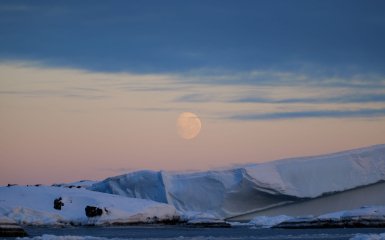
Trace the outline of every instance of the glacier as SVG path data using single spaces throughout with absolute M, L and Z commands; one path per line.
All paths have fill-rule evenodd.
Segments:
M 369 204 L 385 205 L 385 145 L 377 145 L 368 147 L 335 153 L 317 156 L 283 159 L 270 162 L 250 164 L 228 169 L 197 172 L 172 172 L 143 170 L 108 178 L 92 185 L 87 189 L 96 191 L 129 197 L 147 199 L 172 205 L 181 212 L 202 212 L 221 218 L 240 220 L 249 220 L 258 215 L 278 215 L 282 214 L 293 215 L 320 214 L 339 210 L 356 208 Z M 356 200 L 349 202 L 346 197 Z M 278 214 L 273 209 L 279 209 Z M 363 197 L 362 192 L 366 193 Z

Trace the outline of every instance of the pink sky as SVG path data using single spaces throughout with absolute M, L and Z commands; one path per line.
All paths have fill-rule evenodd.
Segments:
M 37 64 L 12 62 L 0 64 L 1 79 L 0 84 L 0 183 L 34 184 L 39 183 L 47 184 L 85 179 L 101 179 L 133 170 L 143 169 L 166 170 L 200 170 L 249 163 L 255 163 L 297 156 L 314 155 L 377 144 L 385 143 L 385 117 L 325 118 L 275 119 L 247 121 L 234 119 L 227 117 L 252 109 L 256 112 L 272 112 L 305 109 L 338 109 L 342 107 L 352 109 L 371 108 L 375 109 L 383 107 L 378 103 L 309 104 L 301 103 L 295 105 L 260 103 L 237 103 L 221 100 L 202 102 L 191 102 L 175 101 L 178 97 L 191 94 L 197 91 L 208 96 L 213 95 L 223 98 L 232 98 L 251 90 L 250 86 L 234 85 L 217 86 L 201 84 L 190 84 L 179 80 L 190 76 L 183 76 L 163 74 L 147 75 L 143 74 L 91 72 L 68 68 L 49 68 Z M 282 86 L 276 87 L 264 86 L 259 89 L 254 89 L 262 94 L 268 92 L 277 98 L 309 96 L 318 94 L 333 95 L 336 89 L 318 88 L 311 86 Z M 199 135 L 190 141 L 179 137 L 175 126 L 178 115 L 184 111 L 195 112 L 202 120 L 202 129 Z

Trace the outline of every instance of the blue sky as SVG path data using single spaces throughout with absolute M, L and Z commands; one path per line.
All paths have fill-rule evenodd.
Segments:
M 160 1 L 156 0 L 104 1 L 12 1 L 2 0 L 0 7 L 0 183 L 60 182 L 87 178 L 91 179 L 107 177 L 124 169 L 188 170 L 267 161 L 289 157 L 320 154 L 371 145 L 385 143 L 385 0 L 294 0 L 234 1 L 222 0 Z M 188 141 L 178 137 L 174 123 L 181 112 L 193 112 L 201 119 L 202 129 L 197 137 Z
M 67 1 L 63 2 L 43 1 L 1 1 L 0 6 L 1 22 L 0 55 L 1 59 L 18 59 L 37 60 L 49 65 L 74 67 L 100 71 L 162 72 L 185 72 L 194 69 L 208 69 L 234 71 L 246 71 L 251 69 L 303 71 L 330 76 L 360 74 L 384 74 L 385 70 L 385 3 L 381 1 L 347 1 L 314 1 L 310 0 L 297 1 L 151 1 L 111 1 L 108 5 L 103 1 Z
M 36 62 L 47 67 L 64 67 L 97 72 L 126 72 L 142 74 L 178 74 L 180 82 L 192 84 L 222 85 L 251 87 L 268 86 L 310 86 L 314 88 L 345 89 L 336 95 L 301 97 L 293 95 L 283 99 L 260 95 L 256 91 L 227 98 L 216 94 L 208 96 L 200 91 L 190 92 L 174 99 L 173 101 L 202 103 L 216 101 L 238 103 L 319 103 L 383 103 L 385 99 L 384 85 L 385 63 L 385 1 L 350 1 L 346 0 L 330 1 L 193 1 L 146 1 L 113 1 L 107 4 L 103 1 L 67 1 L 63 2 L 41 1 L 1 1 L 0 6 L 0 61 L 5 62 Z M 175 85 L 147 86 L 146 90 L 173 89 Z M 347 117 L 368 115 L 359 108 L 356 114 L 348 114 Z M 328 111 L 321 111 L 325 116 L 336 117 Z M 294 117 L 304 116 L 308 110 Z M 353 111 L 344 109 L 340 113 Z M 288 118 L 293 115 L 285 114 Z

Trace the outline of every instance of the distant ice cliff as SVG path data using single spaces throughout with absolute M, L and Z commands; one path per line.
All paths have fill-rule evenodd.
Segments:
M 174 205 L 177 209 L 183 212 L 191 211 L 208 213 L 218 217 L 233 217 L 300 202 L 305 202 L 310 199 L 314 199 L 381 182 L 385 180 L 385 145 L 378 145 L 369 147 L 319 156 L 287 159 L 224 170 L 189 173 L 176 173 L 149 171 L 139 171 L 109 178 L 101 182 L 93 184 L 89 189 L 102 192 L 137 198 L 150 199 L 155 201 Z M 378 201 L 384 201 L 376 204 L 385 204 L 385 188 Z M 358 207 L 360 202 L 347 207 Z

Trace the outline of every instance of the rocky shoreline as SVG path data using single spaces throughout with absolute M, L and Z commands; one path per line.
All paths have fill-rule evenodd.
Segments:
M 0 237 L 23 237 L 28 236 L 28 235 L 24 229 L 14 221 L 13 220 L 3 216 L 0 216 Z

